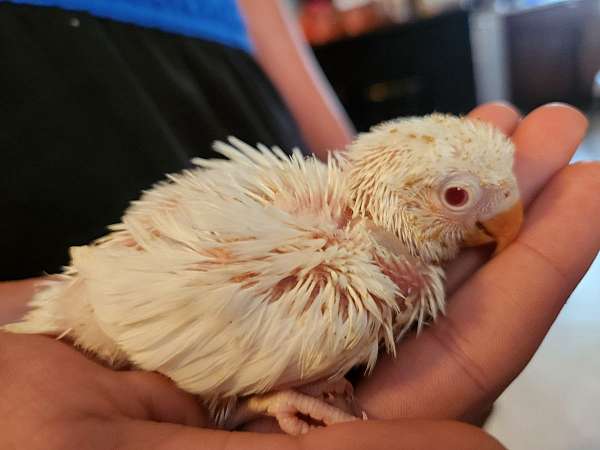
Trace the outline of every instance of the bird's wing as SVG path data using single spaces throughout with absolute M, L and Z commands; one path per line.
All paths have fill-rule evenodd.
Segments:
M 105 332 L 114 338 L 140 368 L 164 372 L 186 390 L 208 396 L 225 396 L 261 392 L 283 384 L 293 384 L 327 376 L 339 376 L 357 363 L 374 364 L 381 339 L 393 346 L 393 317 L 400 313 L 396 304 L 397 287 L 373 262 L 371 245 L 366 228 L 351 223 L 342 173 L 335 160 L 326 165 L 314 159 L 305 160 L 297 153 L 291 159 L 261 147 L 258 151 L 234 140 L 231 147 L 222 143 L 219 148 L 230 161 L 197 161 L 204 168 L 173 177 L 171 182 L 149 192 L 128 213 L 113 235 L 79 255 L 73 263 L 89 284 L 90 301 Z

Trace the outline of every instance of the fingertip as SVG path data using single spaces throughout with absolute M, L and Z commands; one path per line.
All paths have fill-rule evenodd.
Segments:
M 544 124 L 544 130 L 548 130 L 551 132 L 558 129 L 563 136 L 571 141 L 578 141 L 582 139 L 586 132 L 589 125 L 587 117 L 578 109 L 570 105 L 563 103 L 551 103 L 539 107 L 530 112 L 523 120 L 521 125 L 517 131 L 519 134 L 524 130 L 528 130 L 531 128 L 538 128 Z
M 555 103 L 539 107 L 526 116 L 511 137 L 517 149 L 515 161 L 515 171 L 519 184 L 524 204 L 529 204 L 552 176 L 569 163 L 574 153 L 584 138 L 588 125 L 588 120 L 580 111 L 569 105 L 559 103 Z
M 514 132 L 521 118 L 520 112 L 512 105 L 506 102 L 500 101 L 496 101 L 480 105 L 471 111 L 468 115 L 469 118 L 481 120 L 492 124 L 502 131 L 505 134 L 509 136 Z
M 530 116 L 534 117 L 539 114 L 556 114 L 563 115 L 563 118 L 567 118 L 575 125 L 586 130 L 589 124 L 589 120 L 582 111 L 575 107 L 566 103 L 558 102 L 553 102 L 541 106 L 533 110 L 529 115 Z
M 506 101 L 502 100 L 496 100 L 481 104 L 474 108 L 469 115 L 485 114 L 489 111 L 498 111 L 503 113 L 510 114 L 509 113 L 515 116 L 520 116 L 521 114 L 517 107 L 510 103 Z

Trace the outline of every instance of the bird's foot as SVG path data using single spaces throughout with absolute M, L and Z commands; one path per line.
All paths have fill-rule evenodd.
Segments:
M 254 396 L 247 398 L 238 408 L 227 424 L 227 428 L 234 427 L 238 424 L 246 422 L 250 419 L 259 415 L 275 417 L 282 431 L 292 435 L 306 434 L 312 428 L 337 423 L 358 420 L 356 416 L 348 412 L 353 410 L 353 392 L 351 384 L 347 380 L 343 379 L 335 382 L 318 382 L 303 386 L 295 390 L 282 390 Z
M 329 403 L 325 400 L 318 398 L 293 390 L 285 390 L 248 398 L 248 405 L 250 409 L 257 410 L 276 419 L 282 431 L 292 435 L 306 434 L 311 428 L 315 428 L 320 424 L 327 425 L 356 420 L 356 417 Z

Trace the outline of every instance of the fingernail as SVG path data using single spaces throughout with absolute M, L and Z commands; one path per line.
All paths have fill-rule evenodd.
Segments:
M 578 109 L 565 103 L 553 102 L 535 109 L 529 116 L 534 116 L 540 114 L 548 115 L 547 120 L 556 119 L 560 121 L 560 126 L 566 126 L 579 134 L 584 134 L 589 126 L 589 121 L 585 114 Z
M 490 102 L 479 106 L 472 111 L 468 116 L 473 119 L 482 120 L 486 122 L 491 122 L 499 129 L 506 134 L 510 135 L 513 133 L 521 118 L 520 112 L 513 106 L 504 102 Z

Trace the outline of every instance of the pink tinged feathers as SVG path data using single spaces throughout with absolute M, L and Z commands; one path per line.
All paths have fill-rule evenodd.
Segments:
M 358 138 L 346 155 L 333 154 L 326 164 L 295 151 L 291 159 L 278 148 L 252 147 L 234 138 L 214 146 L 227 160 L 195 160 L 198 168 L 171 176 L 136 200 L 107 236 L 89 245 L 72 249 L 72 262 L 59 281 L 38 294 L 32 302 L 33 311 L 22 322 L 4 328 L 10 332 L 66 334 L 78 346 L 117 366 L 130 363 L 141 369 L 160 372 L 173 380 L 179 387 L 202 398 L 216 423 L 223 426 L 235 411 L 239 398 L 303 386 L 320 380 L 335 381 L 356 365 L 372 370 L 382 347 L 393 354 L 397 340 L 415 323 L 419 329 L 444 309 L 442 262 L 454 257 L 465 234 L 459 219 L 449 220 L 437 198 L 436 174 L 476 172 L 487 192 L 499 184 L 513 185 L 512 148 L 504 137 L 487 126 L 444 115 L 385 124 Z M 445 203 L 462 205 L 462 193 L 451 191 Z M 480 204 L 490 216 L 495 210 L 492 196 Z

